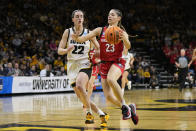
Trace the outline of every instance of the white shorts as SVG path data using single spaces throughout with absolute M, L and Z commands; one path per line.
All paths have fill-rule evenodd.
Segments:
M 86 69 L 91 68 L 91 64 L 89 60 L 87 59 L 83 59 L 85 60 L 76 60 L 78 61 L 73 60 L 69 60 L 67 64 L 67 73 L 69 80 L 70 85 L 75 83 L 76 82 L 76 78 L 78 74 L 81 69 Z
M 123 70 L 126 70 L 130 68 L 130 66 L 129 61 L 126 61 L 125 65 L 125 69 Z

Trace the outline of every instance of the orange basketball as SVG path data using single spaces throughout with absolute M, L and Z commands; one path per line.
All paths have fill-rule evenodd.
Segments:
M 121 39 L 120 41 L 120 33 L 121 29 L 117 26 L 110 26 L 112 27 L 108 27 L 105 32 L 105 37 L 106 41 L 110 44 L 116 44 L 120 43 Z

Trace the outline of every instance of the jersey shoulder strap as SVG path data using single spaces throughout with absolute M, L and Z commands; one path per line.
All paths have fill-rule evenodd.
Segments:
M 104 29 L 104 27 L 102 27 L 101 32 L 99 36 L 99 40 L 100 39 L 103 33 Z
M 67 40 L 66 43 L 69 41 L 70 33 L 70 27 L 68 30 Z

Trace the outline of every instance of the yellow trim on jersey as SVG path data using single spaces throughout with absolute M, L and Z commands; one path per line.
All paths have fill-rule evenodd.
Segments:
M 84 69 L 91 69 L 91 67 L 87 68 L 82 68 L 79 70 Z

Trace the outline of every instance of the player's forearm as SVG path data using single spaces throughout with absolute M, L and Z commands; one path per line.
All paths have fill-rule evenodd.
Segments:
M 76 42 L 77 41 L 81 43 L 91 39 L 96 36 L 96 34 L 92 32 L 90 32 L 90 33 L 84 36 L 79 36 L 81 37 L 76 38 Z
M 188 65 L 188 69 L 190 67 L 193 61 L 191 60 Z
M 129 40 L 128 39 L 128 38 L 124 39 L 123 40 L 124 46 L 128 49 L 132 48 L 131 47 L 131 44 Z
M 68 53 L 68 50 L 67 49 L 59 48 L 58 49 L 58 54 L 60 55 L 64 55 Z
M 87 41 L 88 40 L 86 36 L 81 36 L 77 38 L 76 37 L 76 41 L 81 43 Z
M 101 30 L 101 28 L 97 28 L 95 29 L 87 34 L 88 35 L 78 37 L 77 36 L 76 41 L 81 42 L 81 43 L 86 41 L 92 39 L 92 38 L 97 36 Z

